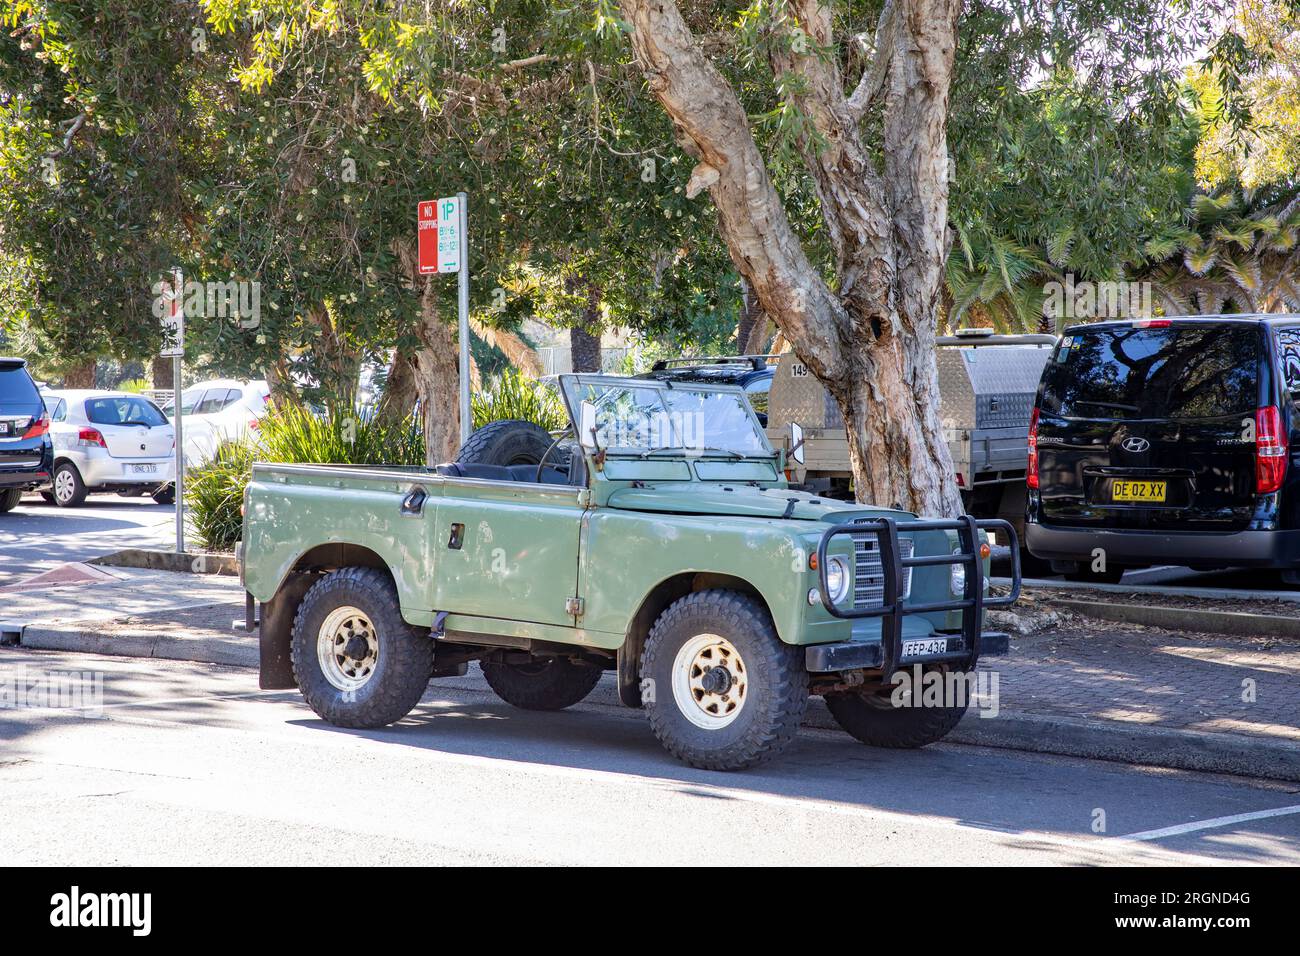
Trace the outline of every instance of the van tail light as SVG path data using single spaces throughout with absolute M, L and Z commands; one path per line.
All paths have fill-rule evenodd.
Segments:
M 93 428 L 83 428 L 78 431 L 77 445 L 84 447 L 92 447 L 96 446 L 106 448 L 106 443 L 101 432 Z
M 1027 488 L 1036 490 L 1039 488 L 1038 459 L 1038 434 L 1039 410 L 1036 406 L 1032 411 L 1028 434 L 1028 453 L 1026 477 Z
M 38 418 L 33 418 L 27 430 L 22 437 L 25 439 L 35 438 L 44 435 L 49 429 L 50 421 L 48 413 L 44 413 Z
M 1276 406 L 1268 406 L 1257 409 L 1255 417 L 1255 434 L 1256 444 L 1255 457 L 1256 491 L 1260 494 L 1276 493 L 1281 487 L 1286 470 L 1288 450 L 1286 433 L 1283 429 L 1280 409 Z

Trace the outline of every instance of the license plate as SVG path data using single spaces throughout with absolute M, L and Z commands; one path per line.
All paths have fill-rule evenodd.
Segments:
M 946 653 L 948 646 L 947 638 L 931 638 L 929 639 L 910 640 L 902 642 L 902 654 L 904 658 L 932 655 Z
M 133 473 L 140 474 L 156 474 L 156 465 L 152 464 L 133 464 L 131 467 Z
M 0 422 L 0 437 L 6 437 L 10 436 L 14 433 L 13 424 L 7 421 Z
M 1167 481 L 1131 480 L 1112 480 L 1112 501 L 1141 502 L 1164 502 L 1166 498 Z

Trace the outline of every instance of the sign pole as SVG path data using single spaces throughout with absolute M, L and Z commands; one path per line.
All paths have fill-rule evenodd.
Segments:
M 459 345 L 460 419 L 460 441 L 463 446 L 472 432 L 470 393 L 470 337 L 468 317 L 469 305 L 469 278 L 467 240 L 467 194 L 461 191 L 457 194 L 459 211 L 459 266 L 458 283 L 459 317 L 458 340 Z
M 177 346 L 173 357 L 174 395 L 173 405 L 175 473 L 174 495 L 176 551 L 185 554 L 184 513 L 184 467 L 182 409 L 183 324 L 184 320 L 183 305 L 183 275 L 178 267 L 174 272 L 173 283 L 174 296 L 173 307 L 177 322 Z

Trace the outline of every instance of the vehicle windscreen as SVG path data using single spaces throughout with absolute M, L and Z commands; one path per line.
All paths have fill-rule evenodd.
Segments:
M 86 414 L 89 422 L 101 425 L 141 425 L 152 427 L 167 424 L 167 419 L 159 409 L 147 400 L 139 397 L 109 397 L 105 398 L 90 399 L 86 400 Z
M 1258 402 L 1258 367 L 1263 338 L 1257 325 L 1243 323 L 1206 326 L 1180 325 L 1150 328 L 1117 328 L 1069 333 L 1063 336 L 1045 370 L 1041 406 L 1045 413 L 1068 418 L 1093 419 L 1199 419 L 1254 412 Z
M 21 366 L 9 365 L 0 367 L 0 404 L 20 404 L 24 405 L 39 404 L 41 400 L 39 394 L 26 369 Z
M 584 402 L 591 402 L 596 408 L 596 440 L 602 448 L 653 453 L 711 454 L 720 453 L 738 456 L 770 456 L 772 452 L 742 393 L 679 385 L 671 387 L 640 386 L 623 383 L 579 382 L 570 386 L 572 407 L 577 408 Z

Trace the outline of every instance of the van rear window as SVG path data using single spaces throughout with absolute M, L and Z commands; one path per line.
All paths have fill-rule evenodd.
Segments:
M 1174 326 L 1162 328 L 1121 328 L 1070 333 L 1063 337 L 1044 373 L 1042 408 L 1048 413 L 1070 418 L 1109 419 L 1147 418 L 1156 419 L 1193 419 L 1254 412 L 1258 399 L 1258 365 L 1263 344 L 1259 326 L 1244 323 L 1207 326 Z

